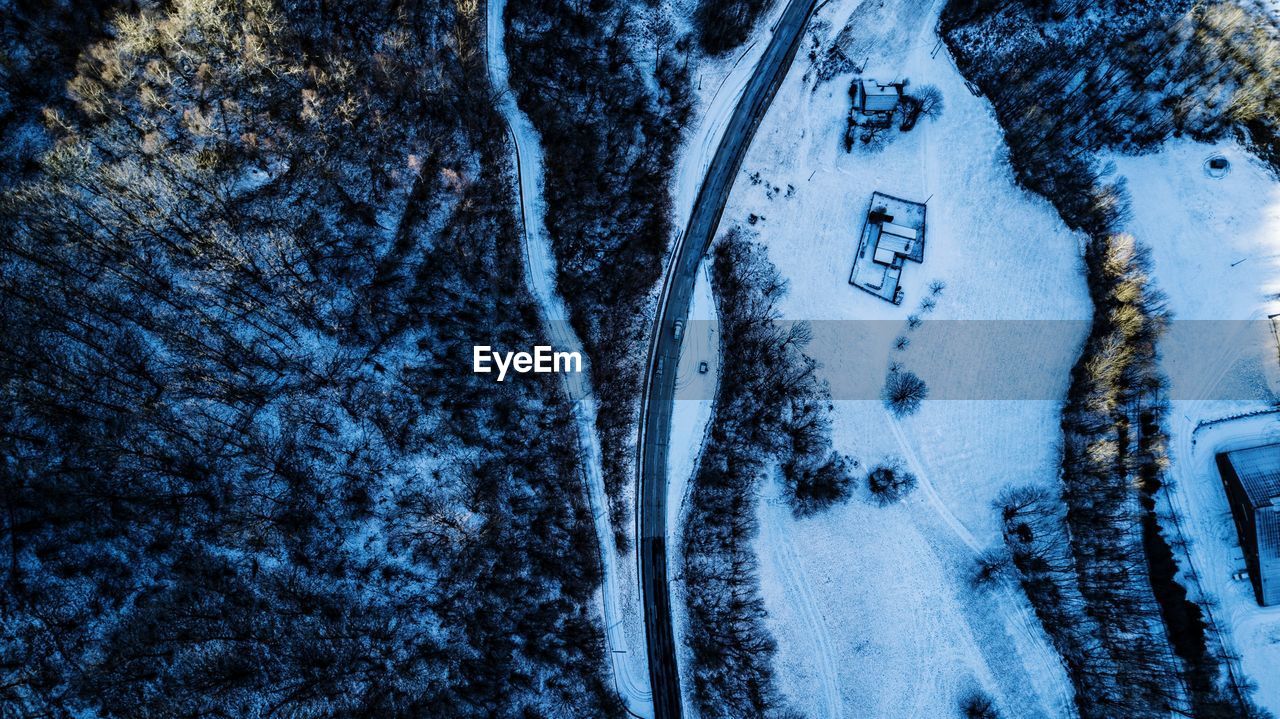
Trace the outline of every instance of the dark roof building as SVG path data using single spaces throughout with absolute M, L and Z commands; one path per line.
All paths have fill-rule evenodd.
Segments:
M 1216 459 L 1236 525 L 1250 578 L 1258 603 L 1263 606 L 1280 605 L 1280 443 L 1218 454 Z
M 895 304 L 900 304 L 903 296 L 899 283 L 904 261 L 923 262 L 926 205 L 874 191 L 859 241 L 849 282 L 863 290 Z

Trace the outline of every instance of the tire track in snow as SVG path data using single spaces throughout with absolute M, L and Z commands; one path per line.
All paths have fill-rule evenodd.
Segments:
M 765 505 L 765 544 L 771 548 L 775 563 L 779 568 L 786 596 L 792 599 L 792 605 L 806 627 L 808 636 L 813 638 L 815 657 L 823 694 L 824 716 L 830 719 L 838 719 L 842 714 L 842 700 L 838 673 L 835 666 L 824 618 L 813 595 L 809 582 L 800 566 L 798 557 L 787 532 L 778 523 L 775 509 L 769 506 L 770 502 Z
M 1031 646 L 1038 647 L 1041 651 L 1019 652 L 1025 662 L 1029 659 L 1035 663 L 1034 668 L 1040 676 L 1049 676 L 1066 670 L 1061 658 L 1049 641 L 1038 621 L 1032 617 L 1023 601 L 1013 593 L 1013 586 L 1007 581 L 1002 587 L 993 589 L 1003 614 L 1011 619 L 1010 623 Z M 975 558 L 981 557 L 984 551 L 982 546 L 968 529 L 954 514 L 938 494 L 931 478 L 905 434 L 898 419 L 886 410 L 888 423 L 910 471 L 916 476 L 918 485 L 928 502 L 961 542 L 970 549 Z M 1076 716 L 1075 708 L 1069 697 L 1059 695 L 1056 716 Z M 991 677 L 993 686 L 1002 685 Z M 972 636 L 967 634 L 966 639 L 972 643 Z
M 941 499 L 933 484 L 929 473 L 925 471 L 914 450 L 903 431 L 899 420 L 886 411 L 890 428 L 897 442 L 909 469 L 917 478 L 919 487 L 924 493 L 929 503 L 963 543 L 970 548 L 975 555 L 981 555 L 984 549 L 974 536 L 952 512 Z

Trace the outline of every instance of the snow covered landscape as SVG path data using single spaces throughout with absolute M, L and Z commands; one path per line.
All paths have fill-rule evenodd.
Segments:
M 1020 593 L 1012 586 L 981 592 L 968 586 L 976 555 L 999 544 L 995 496 L 1009 485 L 1051 484 L 1056 476 L 1059 401 L 925 401 L 918 416 L 896 421 L 878 400 L 836 399 L 836 445 L 869 465 L 887 458 L 901 458 L 918 477 L 921 488 L 899 506 L 886 510 L 856 499 L 817 518 L 794 520 L 786 506 L 766 493 L 761 506 L 762 532 L 757 544 L 774 633 L 780 644 L 781 681 L 790 699 L 807 716 L 940 716 L 952 711 L 964 693 L 978 687 L 991 694 L 1011 716 L 1059 716 L 1068 711 L 1070 690 L 1057 659 Z M 932 353 L 925 331 L 903 352 L 871 333 L 857 320 L 897 320 L 903 327 L 935 279 L 946 283 L 924 325 L 970 319 L 1087 320 L 1089 313 L 1076 236 L 1060 224 L 1048 203 L 1016 187 L 1004 161 L 999 129 L 984 102 L 972 96 L 943 52 L 931 57 L 934 20 L 917 5 L 885 5 L 875 24 L 886 28 L 865 73 L 937 85 L 946 100 L 942 116 L 894 139 L 880 154 L 844 153 L 839 122 L 848 104 L 845 76 L 815 88 L 802 63 L 793 69 L 744 166 L 744 174 L 759 173 L 762 183 L 739 182 L 725 216 L 733 223 L 760 216 L 755 230 L 791 286 L 784 304 L 786 319 L 841 321 L 839 352 L 818 356 L 822 374 L 836 377 L 850 365 L 839 353 L 870 355 L 881 368 Z M 904 302 L 899 308 L 857 291 L 847 280 L 867 199 L 876 190 L 928 203 L 929 225 L 924 262 L 903 275 Z M 857 4 L 831 4 L 820 16 L 835 33 L 860 9 Z M 1035 359 L 1056 369 L 1063 393 L 1074 354 Z M 794 197 L 768 192 L 774 187 L 795 187 Z
M 1135 214 L 1128 228 L 1152 246 L 1154 273 L 1176 321 L 1225 321 L 1224 341 L 1214 351 L 1195 342 L 1198 357 L 1185 357 L 1190 348 L 1170 347 L 1176 365 L 1165 368 L 1171 378 L 1172 485 L 1165 497 L 1189 542 L 1186 556 L 1179 557 L 1184 577 L 1193 571 L 1200 604 L 1212 607 L 1211 617 L 1226 648 L 1239 657 L 1235 669 L 1242 681 L 1258 685 L 1257 702 L 1276 712 L 1280 704 L 1280 609 L 1259 607 L 1249 583 L 1232 577 L 1244 567 L 1241 547 L 1214 460 L 1216 453 L 1277 442 L 1280 437 L 1280 415 L 1274 414 L 1277 347 L 1266 318 L 1280 311 L 1280 187 L 1274 175 L 1234 144 L 1208 145 L 1177 141 L 1150 156 L 1114 158 L 1118 173 L 1128 179 Z M 1222 156 L 1230 162 L 1230 172 L 1219 179 L 1204 171 L 1207 158 Z
M 574 430 L 581 450 L 583 467 L 600 552 L 601 570 L 600 605 L 611 672 L 615 688 L 630 712 L 644 716 L 652 715 L 653 709 L 640 616 L 636 564 L 618 551 L 609 519 L 596 425 L 597 417 L 596 401 L 587 373 L 565 374 L 566 390 L 573 404 Z M 502 94 L 498 102 L 511 134 L 516 166 L 525 273 L 533 296 L 537 299 L 545 331 L 558 348 L 581 352 L 582 345 L 569 322 L 569 315 L 555 291 L 555 265 L 544 221 L 545 207 L 542 191 L 544 164 L 540 138 L 526 116 L 518 109 L 509 87 L 502 18 L 505 0 L 488 0 L 486 57 L 492 83 Z
M 1280 714 L 1280 0 L 657 0 L 396 2 L 390 0 L 0 1 L 0 388 L 0 718 L 183 717 L 621 719 L 1271 719 Z

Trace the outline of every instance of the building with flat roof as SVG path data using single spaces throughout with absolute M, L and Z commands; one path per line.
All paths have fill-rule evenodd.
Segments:
M 925 205 L 876 192 L 874 192 L 860 238 L 849 282 L 863 290 L 895 304 L 900 304 L 903 296 L 899 283 L 904 261 L 923 262 L 925 226 Z
M 1236 525 L 1248 572 L 1259 604 L 1265 606 L 1280 604 L 1280 443 L 1216 454 L 1216 460 Z

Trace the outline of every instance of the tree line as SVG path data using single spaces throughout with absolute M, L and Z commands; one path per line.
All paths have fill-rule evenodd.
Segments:
M 1162 297 L 1150 282 L 1148 253 L 1135 238 L 1118 233 L 1128 215 L 1127 191 L 1094 157 L 1100 149 L 1141 150 L 1183 133 L 1204 141 L 1255 123 L 1273 126 L 1276 110 L 1249 99 L 1276 81 L 1272 53 L 1256 29 L 1266 23 L 1233 6 L 1148 3 L 1028 2 L 1024 3 L 952 2 L 943 14 L 943 35 L 964 73 L 990 98 L 1011 150 L 1011 164 L 1020 183 L 1049 199 L 1067 224 L 1090 235 L 1085 271 L 1094 307 L 1094 322 L 1073 372 L 1063 416 L 1062 495 L 1027 489 L 1010 490 L 1000 501 L 1008 556 L 1075 683 L 1077 707 L 1083 717 L 1167 716 L 1170 712 L 1209 717 L 1262 715 L 1227 679 L 1223 651 L 1208 637 L 1201 609 L 1189 600 L 1154 502 L 1168 461 L 1162 423 L 1168 408 L 1156 348 L 1167 319 Z M 1251 130 L 1264 157 L 1269 139 Z M 978 574 L 986 577 L 994 565 L 989 563 Z
M 592 361 L 591 370 L 599 408 L 597 420 L 610 513 L 619 544 L 624 545 L 629 503 L 622 490 L 632 481 L 644 361 L 656 286 L 672 232 L 670 183 L 676 154 L 693 103 L 685 58 L 690 38 L 678 35 L 663 6 L 625 0 L 567 3 L 556 0 L 509 0 L 506 6 L 507 46 L 512 82 L 520 106 L 540 132 L 545 152 L 546 221 L 557 263 L 557 286 Z
M 1012 151 L 1010 161 L 1020 183 L 1052 200 L 1068 225 L 1100 237 L 1117 218 L 1108 210 L 1118 204 L 1094 155 L 1101 150 L 1139 151 L 1152 149 L 1170 137 L 1187 136 L 1202 142 L 1233 135 L 1251 144 L 1256 155 L 1276 166 L 1280 151 L 1280 40 L 1275 22 L 1266 13 L 1234 3 L 1192 3 L 1180 0 L 1150 2 L 1096 3 L 1077 0 L 1002 3 L 956 0 L 946 7 L 941 24 L 944 37 L 963 72 L 989 97 Z

